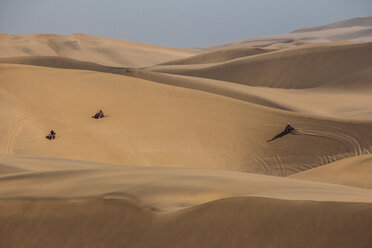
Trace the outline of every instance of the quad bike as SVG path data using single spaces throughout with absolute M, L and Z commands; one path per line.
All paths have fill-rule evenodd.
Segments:
M 106 116 L 102 113 L 97 113 L 93 116 L 91 117 L 97 119 L 102 118 Z
M 44 137 L 47 139 L 52 140 L 56 138 L 55 134 L 50 134 Z

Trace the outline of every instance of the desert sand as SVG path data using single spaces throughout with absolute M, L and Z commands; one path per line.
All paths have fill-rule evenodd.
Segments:
M 0 108 L 4 111 L 0 118 L 0 242 L 3 247 L 280 247 L 372 247 L 372 209 L 372 99 L 372 43 L 361 39 L 361 33 L 371 28 L 370 18 L 347 21 L 326 26 L 299 29 L 289 35 L 312 34 L 317 40 L 303 40 L 297 36 L 285 41 L 274 37 L 212 46 L 201 49 L 170 48 L 80 34 L 69 35 L 47 34 L 21 35 L 0 34 Z M 288 121 L 295 127 L 295 132 L 280 135 Z M 100 108 L 106 113 L 105 118 L 97 120 L 90 117 Z M 55 141 L 44 138 L 52 128 L 57 133 Z

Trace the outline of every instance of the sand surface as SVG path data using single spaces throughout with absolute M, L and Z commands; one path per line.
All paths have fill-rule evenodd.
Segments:
M 199 49 L 170 48 L 80 34 L 69 35 L 47 34 L 21 35 L 0 34 L 0 124 L 0 247 L 12 248 L 47 247 L 301 247 L 372 247 L 372 241 L 372 130 L 372 43 L 368 43 L 370 32 L 370 18 L 358 18 L 324 26 L 302 28 L 290 34 L 251 39 Z M 288 121 L 297 129 L 293 134 L 281 135 Z M 106 118 L 96 120 L 90 117 L 100 108 L 106 113 Z M 52 128 L 58 135 L 51 141 L 44 138 Z

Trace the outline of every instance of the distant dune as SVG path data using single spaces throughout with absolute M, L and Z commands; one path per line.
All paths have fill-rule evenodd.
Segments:
M 339 87 L 344 85 L 338 85 L 338 81 L 345 77 L 349 77 L 348 81 L 353 82 L 352 76 L 359 77 L 359 73 L 363 73 L 372 67 L 372 59 L 370 55 L 372 52 L 372 43 L 339 46 L 326 46 L 303 48 L 284 50 L 231 60 L 226 62 L 197 67 L 194 65 L 156 66 L 150 69 L 159 72 L 176 74 L 207 78 L 233 82 L 253 86 L 261 86 L 279 88 L 292 88 L 299 89 L 333 85 Z M 360 87 L 354 83 L 351 86 L 355 88 Z
M 250 45 L 254 45 L 261 42 L 271 43 L 294 42 L 292 41 L 319 42 L 342 41 L 346 40 L 356 42 L 372 42 L 372 17 L 359 17 L 348 20 L 338 22 L 322 26 L 316 26 L 300 28 L 291 33 L 260 36 L 219 44 L 212 45 L 202 48 L 205 49 L 212 49 L 220 47 L 224 47 L 235 46 L 240 44 Z
M 356 27 L 354 26 L 365 27 L 372 27 L 372 16 L 368 17 L 359 17 L 341 21 L 333 23 L 327 25 L 319 26 L 306 27 L 295 30 L 293 33 L 298 32 L 309 32 L 314 31 L 327 30 L 339 28 Z
M 0 57 L 25 56 L 59 56 L 97 63 L 110 66 L 133 67 L 140 67 L 158 64 L 166 61 L 183 58 L 196 54 L 198 50 L 179 48 L 171 48 L 141 43 L 108 38 L 83 34 L 64 35 L 56 34 L 11 35 L 9 34 L 0 34 Z

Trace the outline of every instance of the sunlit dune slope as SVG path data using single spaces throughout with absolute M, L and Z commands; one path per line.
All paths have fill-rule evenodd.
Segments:
M 147 66 L 161 63 L 166 61 L 183 58 L 196 54 L 198 50 L 189 49 L 165 47 L 115 39 L 96 36 L 83 34 L 62 35 L 58 34 L 42 34 L 22 35 L 0 34 L 0 57 L 29 56 L 59 56 L 98 63 L 109 66 L 138 67 Z
M 334 121 L 296 114 L 197 90 L 187 89 L 124 76 L 89 71 L 56 69 L 31 66 L 1 64 L 0 69 L 0 104 L 7 114 L 0 117 L 1 142 L 0 147 L 1 153 L 67 158 L 127 165 L 211 168 L 217 169 L 253 172 L 283 176 L 308 169 L 346 157 L 366 153 L 371 149 L 371 123 Z M 282 131 L 288 120 L 301 131 L 299 135 L 288 135 L 270 142 L 265 142 Z M 103 109 L 109 117 L 97 121 L 90 117 L 99 109 Z M 43 137 L 53 128 L 57 133 L 57 140 L 49 141 Z

